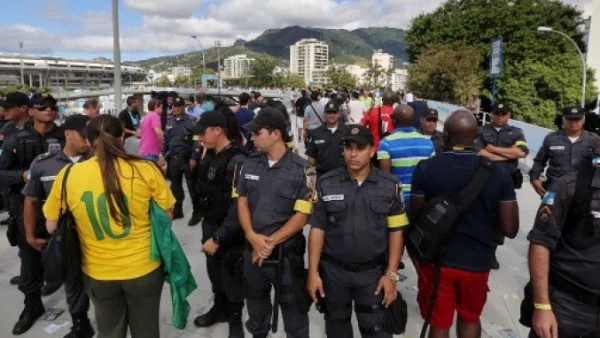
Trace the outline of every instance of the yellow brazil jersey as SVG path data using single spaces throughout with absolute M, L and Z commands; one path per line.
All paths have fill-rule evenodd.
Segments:
M 161 263 L 150 260 L 151 237 L 149 213 L 151 199 L 155 200 L 163 209 L 170 210 L 175 203 L 175 199 L 159 169 L 153 163 L 142 161 L 133 162 L 143 177 L 125 161 L 119 159 L 117 170 L 120 174 L 121 187 L 129 208 L 129 215 L 122 215 L 122 225 L 120 225 L 110 216 L 99 165 L 96 156 L 86 161 L 74 164 L 68 177 L 66 188 L 68 205 L 75 218 L 82 249 L 82 269 L 85 274 L 97 280 L 127 280 L 143 276 L 155 270 Z M 43 209 L 46 220 L 58 220 L 63 179 L 65 168 L 58 174 Z

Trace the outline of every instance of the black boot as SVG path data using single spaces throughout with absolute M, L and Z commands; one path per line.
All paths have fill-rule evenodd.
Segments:
M 183 210 L 182 208 L 182 204 L 179 202 L 177 202 L 174 207 L 173 216 L 173 220 L 181 219 L 184 218 Z
M 7 225 L 11 223 L 12 222 L 12 218 L 10 217 L 9 217 L 5 219 L 1 221 L 0 220 L 0 225 Z
M 225 322 L 228 320 L 227 305 L 227 300 L 225 294 L 216 294 L 214 299 L 214 303 L 210 310 L 205 314 L 198 317 L 194 320 L 194 324 L 198 327 L 209 327 L 217 323 L 221 322 Z
M 41 293 L 42 296 L 47 296 L 51 295 L 57 291 L 62 285 L 62 283 L 46 283 L 43 287 Z
M 242 311 L 244 304 L 244 302 L 238 303 L 228 302 L 228 310 L 229 338 L 244 338 L 244 333 L 242 321 Z
M 91 338 L 94 336 L 95 332 L 87 316 L 87 312 L 82 314 L 72 314 L 73 325 L 69 333 L 62 338 Z
M 20 313 L 19 319 L 14 326 L 12 331 L 13 335 L 20 335 L 28 331 L 33 325 L 39 317 L 45 313 L 45 309 L 43 305 L 41 300 L 41 296 L 40 292 L 30 294 L 25 296 L 25 307 L 21 314 Z
M 191 218 L 190 219 L 188 223 L 188 226 L 194 226 L 198 224 L 199 224 L 202 219 L 202 217 L 199 212 L 195 211 L 194 211 Z

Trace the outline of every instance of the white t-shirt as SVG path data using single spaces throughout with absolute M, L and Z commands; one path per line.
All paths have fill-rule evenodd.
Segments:
M 80 161 L 78 160 L 80 160 L 82 156 L 77 156 L 73 157 L 69 157 L 69 159 L 70 159 L 72 163 L 76 163 Z
M 336 128 L 328 128 L 332 134 L 335 133 L 336 129 L 337 131 L 337 126 Z
M 273 167 L 273 165 L 274 165 L 279 161 L 275 160 L 268 160 L 269 167 Z
M 324 106 L 326 106 L 329 101 L 329 98 L 325 97 L 323 98 L 318 102 L 320 103 Z
M 569 138 L 571 142 L 571 143 L 575 144 L 573 143 L 577 142 L 580 137 L 569 137 Z
M 349 117 L 351 118 L 351 123 L 360 123 L 364 115 L 364 110 L 365 112 L 366 108 L 362 101 L 356 100 L 351 100 L 348 104 L 350 111 Z

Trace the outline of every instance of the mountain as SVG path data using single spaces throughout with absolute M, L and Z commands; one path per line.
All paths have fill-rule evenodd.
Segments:
M 247 42 L 239 40 L 232 46 L 219 48 L 222 59 L 235 54 L 247 54 L 253 57 L 268 55 L 284 61 L 289 61 L 289 47 L 299 40 L 307 38 L 315 38 L 326 42 L 329 46 L 330 61 L 338 63 L 354 63 L 365 64 L 370 62 L 373 50 L 380 49 L 393 55 L 397 65 L 404 61 L 408 60 L 404 38 L 404 33 L 402 29 L 384 27 L 372 28 L 362 28 L 354 30 L 313 28 L 308 28 L 296 26 L 292 26 L 280 29 L 268 29 L 255 39 Z M 175 65 L 186 66 L 197 66 L 202 64 L 202 52 L 192 52 L 178 55 L 159 57 L 135 62 L 140 66 L 159 70 L 163 70 Z M 205 58 L 207 66 L 216 70 L 218 55 L 216 47 L 205 50 Z

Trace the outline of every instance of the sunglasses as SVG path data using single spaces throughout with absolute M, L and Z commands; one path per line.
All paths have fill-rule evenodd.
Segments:
M 34 108 L 37 110 L 44 111 L 48 109 L 49 107 L 52 111 L 56 111 L 58 110 L 56 105 L 48 104 L 45 104 L 41 105 L 34 105 Z
M 337 111 L 327 111 L 324 113 L 329 114 L 336 114 L 339 112 Z
M 582 118 L 584 117 L 565 117 L 565 119 L 571 121 L 578 122 L 584 119 Z

